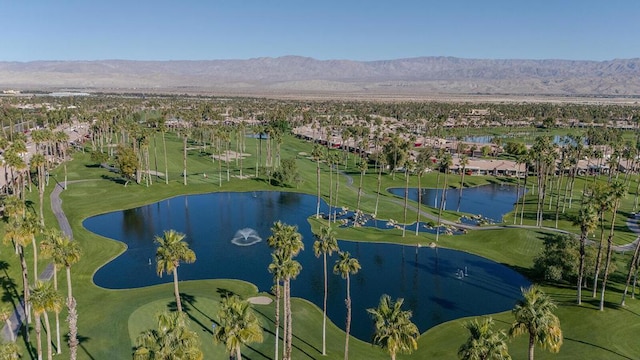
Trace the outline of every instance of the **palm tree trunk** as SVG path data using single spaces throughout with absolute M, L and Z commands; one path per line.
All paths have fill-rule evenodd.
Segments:
M 530 360 L 534 360 L 534 349 L 535 343 L 534 334 L 532 333 L 530 333 L 529 342 L 529 346 L 528 359 Z
M 405 176 L 406 180 L 405 184 L 404 199 L 404 215 L 403 226 L 402 237 L 405 237 L 406 232 L 407 220 L 408 200 L 408 192 L 409 180 L 409 176 Z M 407 172 L 409 170 L 405 169 L 406 173 Z
M 421 180 L 422 174 L 421 170 L 418 174 L 418 187 L 417 192 L 418 190 L 417 203 L 417 207 L 416 226 L 415 235 L 417 236 L 419 235 L 420 219 L 421 212 L 420 208 L 422 199 L 421 188 Z
M 275 322 L 275 351 L 274 360 L 279 360 L 279 340 L 280 318 L 280 282 L 278 279 L 275 286 L 276 288 L 276 299 Z
M 446 198 L 447 176 L 446 170 L 445 169 L 444 183 L 441 196 L 439 209 L 436 227 L 436 241 L 440 240 L 439 239 L 440 229 L 440 224 L 442 212 L 445 206 Z
M 45 325 L 47 344 L 47 356 L 48 360 L 52 360 L 51 336 L 51 331 L 48 313 L 45 311 L 44 313 Z
M 602 250 L 604 246 L 604 211 L 601 215 L 600 220 L 601 233 L 596 260 L 594 275 L 594 280 L 592 293 L 592 297 L 595 298 L 597 293 L 597 287 L 598 281 L 602 258 Z
M 176 305 L 179 313 L 182 313 L 182 308 L 178 284 L 178 274 L 177 270 L 178 270 L 177 266 L 176 266 L 173 271 L 174 288 L 174 292 L 176 299 Z
M 283 289 L 283 311 L 284 315 L 283 324 L 283 360 L 291 360 L 289 356 L 288 349 L 288 319 L 289 313 L 288 309 L 289 305 L 288 293 L 289 279 L 285 279 Z
M 581 306 L 582 288 L 582 284 L 584 273 L 584 266 L 585 256 L 586 234 L 582 234 L 580 238 L 580 242 L 579 255 L 580 253 L 579 262 L 579 266 L 577 284 L 577 304 Z
M 612 237 L 610 236 L 608 240 L 607 250 L 607 254 L 606 258 L 605 267 L 603 275 L 603 279 L 602 283 L 600 303 L 599 310 L 602 311 L 604 310 L 604 301 L 607 282 L 608 278 L 608 274 L 610 266 L 611 261 L 612 249 Z
M 347 273 L 346 279 L 347 289 L 347 296 L 346 300 L 347 314 L 345 330 L 346 334 L 345 341 L 345 345 L 344 360 L 348 360 L 349 338 L 350 334 L 351 316 L 351 308 L 350 285 L 350 277 Z
M 77 348 L 79 344 L 77 337 L 77 316 L 76 303 L 75 298 L 71 297 L 67 303 L 68 309 L 68 314 L 69 334 L 68 343 L 70 351 L 70 360 L 76 360 L 77 356 Z
M 329 187 L 329 198 L 328 219 L 328 225 L 326 226 L 330 226 L 331 222 L 332 209 L 333 191 L 333 172 L 332 174 L 333 165 L 331 160 L 329 160 L 329 168 L 330 172 L 329 174 L 330 178 Z
M 374 212 L 374 216 L 377 217 L 377 213 L 379 202 L 380 192 L 381 186 L 381 182 L 382 166 L 379 166 L 378 172 L 377 183 L 377 190 L 375 207 Z
M 324 281 L 324 287 L 323 310 L 323 327 L 322 342 L 323 340 L 322 347 L 322 355 L 325 356 L 326 354 L 326 328 L 327 308 L 328 286 L 327 262 L 327 254 L 323 252 Z
M 240 345 L 237 345 L 235 351 L 235 356 L 236 360 L 240 360 L 242 359 L 241 354 L 241 349 Z
M 460 212 L 460 207 L 462 196 L 464 185 L 465 168 L 463 166 L 462 171 L 461 180 L 460 184 L 459 195 L 457 206 L 457 212 Z M 517 199 L 516 201 L 516 208 L 517 206 Z
M 33 273 L 34 279 L 34 285 L 37 281 L 38 277 L 38 264 L 37 266 L 38 258 L 38 254 L 36 240 L 35 236 L 32 236 L 33 257 L 33 263 L 34 275 Z
M 319 218 L 320 202 L 321 195 L 320 186 L 320 163 L 318 159 L 316 162 L 316 170 L 317 190 L 317 194 L 316 213 L 316 218 Z
M 36 343 L 37 347 L 37 356 L 38 360 L 42 360 L 43 356 L 42 355 L 42 351 L 41 330 L 41 323 L 40 316 L 36 314 L 35 325 L 35 331 L 37 339 Z
M 292 321 L 291 298 L 291 279 L 288 279 L 287 292 L 287 304 L 288 302 L 287 309 L 287 359 L 292 360 Z
M 162 131 L 162 138 L 164 153 L 165 171 L 165 175 L 164 173 L 165 179 L 165 184 L 168 184 L 168 171 L 167 154 L 165 137 L 165 133 L 166 132 Z
M 632 277 L 632 276 L 637 268 L 637 263 L 638 255 L 640 251 L 640 241 L 639 241 L 636 246 L 632 259 L 630 263 L 628 275 L 626 281 L 625 288 L 622 297 L 621 302 L 621 306 L 625 306 L 625 301 L 628 290 Z
M 156 137 L 156 133 L 155 131 L 153 136 L 154 144 L 154 163 L 156 182 L 158 179 L 158 170 L 157 151 L 157 144 Z
M 71 279 L 70 266 L 66 266 L 67 283 L 68 291 L 68 300 L 69 302 L 72 298 L 72 288 Z
M 523 225 L 523 217 L 525 204 L 526 198 L 526 194 L 528 175 L 528 171 L 526 168 L 525 173 L 525 177 L 523 186 L 522 199 L 520 213 L 520 225 Z
M 186 134 L 183 134 L 183 183 L 186 187 L 187 183 L 187 138 Z
M 56 330 L 56 344 L 57 354 L 61 354 L 61 346 L 60 327 L 60 323 L 59 318 L 60 312 L 58 311 L 55 312 Z
M 556 188 L 556 202 L 555 206 L 556 210 L 555 217 L 555 227 L 557 230 L 558 226 L 560 209 L 560 204 L 561 190 L 563 178 L 563 172 L 564 174 L 563 170 L 560 175 L 558 184 Z
M 359 184 L 357 196 L 356 212 L 355 217 L 356 215 L 356 221 L 358 220 L 357 217 L 358 212 L 359 214 L 360 206 L 361 202 L 362 190 L 363 179 L 365 174 L 365 170 L 362 170 L 360 175 L 360 179 Z
M 614 204 L 612 211 L 612 220 L 611 226 L 610 233 L 607 240 L 607 254 L 605 267 L 603 277 L 601 294 L 600 305 L 600 311 L 604 311 L 604 301 L 606 288 L 609 272 L 612 254 L 613 246 L 613 242 L 615 223 L 616 214 L 617 208 L 617 204 Z
M 23 287 L 23 291 L 24 311 L 26 315 L 26 321 L 25 325 L 27 330 L 31 321 L 30 302 L 30 295 L 28 279 L 28 272 L 27 267 L 26 260 L 24 256 L 24 249 L 22 246 L 18 246 L 18 250 L 20 259 L 22 274 Z M 29 341 L 29 331 L 25 331 L 25 337 L 26 341 Z
M 335 172 L 336 174 L 336 179 L 335 194 L 334 219 L 333 218 L 334 224 L 337 220 L 337 215 L 339 202 L 338 204 L 339 186 L 340 178 L 339 167 L 337 163 Z

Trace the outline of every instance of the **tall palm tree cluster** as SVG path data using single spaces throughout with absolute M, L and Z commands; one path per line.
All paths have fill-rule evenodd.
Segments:
M 45 231 L 41 221 L 33 211 L 25 202 L 16 196 L 11 195 L 4 198 L 4 220 L 6 224 L 6 229 L 3 240 L 6 245 L 12 246 L 20 260 L 23 293 L 22 298 L 22 311 L 26 316 L 23 326 L 26 341 L 29 341 L 29 326 L 34 320 L 37 339 L 36 346 L 38 357 L 42 358 L 43 353 L 41 337 L 42 323 L 44 317 L 47 340 L 47 356 L 51 360 L 52 352 L 52 344 L 51 337 L 53 333 L 50 327 L 49 312 L 55 312 L 55 323 L 56 333 L 55 349 L 58 354 L 62 352 L 59 318 L 64 302 L 58 291 L 57 270 L 63 267 L 66 269 L 67 289 L 67 302 L 69 329 L 68 343 L 71 357 L 75 358 L 78 343 L 75 334 L 77 334 L 75 308 L 75 301 L 72 294 L 71 277 L 71 266 L 79 261 L 81 255 L 81 251 L 78 243 L 72 241 L 59 230 L 51 229 Z M 38 248 L 43 257 L 52 259 L 53 273 L 53 282 L 39 280 L 38 267 Z M 28 245 L 33 255 L 33 280 L 29 281 L 29 272 L 26 261 L 25 252 Z M 41 242 L 37 244 L 37 237 L 42 237 Z M 6 316 L 5 321 L 9 320 L 10 316 Z M 12 327 L 8 326 L 11 332 Z
M 267 240 L 268 245 L 273 249 L 272 254 L 272 261 L 269 267 L 269 271 L 273 274 L 276 299 L 276 304 L 275 325 L 276 329 L 275 344 L 275 359 L 280 359 L 279 348 L 279 340 L 280 315 L 279 311 L 281 297 L 283 302 L 283 312 L 284 318 L 282 322 L 284 334 L 283 339 L 282 359 L 287 360 L 291 360 L 292 344 L 292 317 L 290 292 L 291 286 L 291 280 L 296 278 L 302 269 L 301 263 L 293 259 L 304 249 L 301 234 L 297 232 L 297 227 L 277 221 L 271 229 L 272 234 Z

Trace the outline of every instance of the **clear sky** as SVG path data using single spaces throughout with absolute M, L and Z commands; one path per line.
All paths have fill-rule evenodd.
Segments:
M 241 59 L 295 55 L 324 59 L 379 60 L 424 56 L 450 56 L 466 58 L 511 59 L 555 59 L 604 60 L 640 57 L 640 0 L 634 0 L 361 0 L 111 0 L 0 0 L 1 27 L 0 38 L 0 61 L 128 59 L 133 60 L 186 60 Z

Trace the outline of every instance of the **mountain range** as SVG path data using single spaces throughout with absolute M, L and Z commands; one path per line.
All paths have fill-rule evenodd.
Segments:
M 377 61 L 321 60 L 297 56 L 284 56 L 275 58 L 266 57 L 243 60 L 165 61 L 137 61 L 123 60 L 0 62 L 0 89 L 71 89 L 87 91 L 178 92 L 206 92 L 231 95 L 254 94 L 329 95 L 416 96 L 432 94 L 471 95 L 530 95 L 620 97 L 640 97 L 640 59 L 618 59 L 607 61 L 488 59 L 469 59 L 449 57 L 423 57 Z

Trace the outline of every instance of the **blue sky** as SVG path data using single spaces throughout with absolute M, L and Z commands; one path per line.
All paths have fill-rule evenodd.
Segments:
M 313 1 L 297 0 L 199 0 L 170 1 L 162 0 L 0 0 L 3 30 L 0 34 L 0 61 L 128 59 L 133 60 L 182 60 L 241 59 L 295 55 L 325 59 L 378 60 L 425 56 L 450 56 L 466 58 L 513 59 L 557 59 L 602 60 L 640 57 L 640 0 L 536 0 L 443 0 L 439 1 L 317 0 Z

